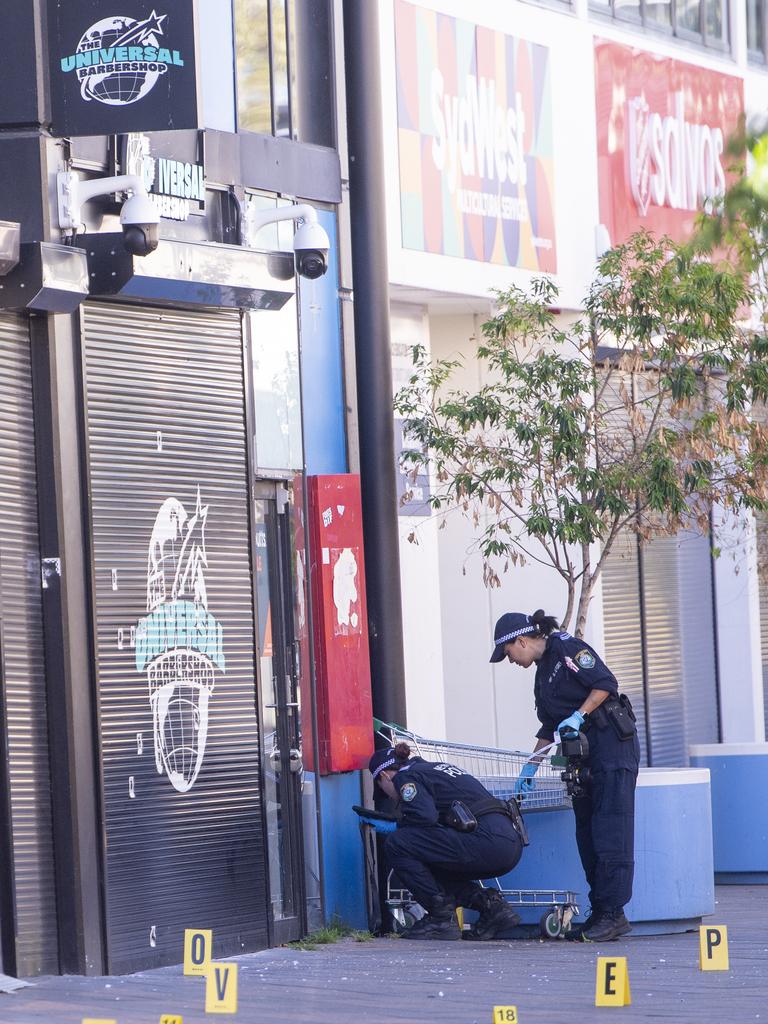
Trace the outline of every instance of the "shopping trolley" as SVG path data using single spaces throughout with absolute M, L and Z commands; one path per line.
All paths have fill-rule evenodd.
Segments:
M 508 799 L 513 796 L 515 784 L 525 764 L 534 759 L 539 763 L 533 788 L 520 803 L 524 812 L 567 809 L 572 805 L 561 776 L 562 764 L 553 753 L 556 744 L 534 754 L 424 738 L 399 726 L 374 719 L 375 731 L 391 746 L 402 741 L 407 742 L 414 753 L 426 760 L 450 763 L 472 774 L 498 799 Z M 486 885 L 495 886 L 512 906 L 523 908 L 542 908 L 538 924 L 539 934 L 544 938 L 563 938 L 570 928 L 572 919 L 579 914 L 576 892 L 565 889 L 506 889 L 497 878 Z M 425 911 L 390 870 L 386 881 L 385 904 L 395 932 L 401 932 L 425 915 Z

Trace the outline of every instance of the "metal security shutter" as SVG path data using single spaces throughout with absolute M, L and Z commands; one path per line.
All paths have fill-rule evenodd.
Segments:
M 715 742 L 719 739 L 718 697 L 713 604 L 712 564 L 708 537 L 682 531 L 677 537 L 657 537 L 639 550 L 635 537 L 624 536 L 608 557 L 604 574 L 604 611 L 606 656 L 638 713 L 638 725 L 646 727 L 651 749 L 646 749 L 645 736 L 640 735 L 644 761 L 655 766 L 685 766 L 689 744 Z M 643 666 L 643 645 L 645 652 L 645 672 Z
M 687 765 L 687 747 L 692 744 L 717 743 L 720 737 L 718 683 L 716 660 L 713 569 L 710 537 L 692 532 L 684 532 L 678 536 L 678 554 L 679 592 L 681 599 L 679 610 L 680 633 L 678 638 L 682 657 L 682 671 L 686 749 L 682 765 Z
M 184 928 L 213 928 L 215 957 L 267 945 L 265 861 L 259 779 L 259 744 L 257 723 L 241 327 L 238 313 L 219 311 L 194 312 L 90 304 L 85 307 L 83 324 L 97 664 L 106 848 L 106 896 L 109 970 L 122 972 L 181 961 Z M 197 751 L 205 749 L 196 778 Z
M 58 972 L 58 960 L 44 657 L 34 429 L 32 398 L 29 330 L 26 320 L 2 313 L 0 317 L 0 640 L 1 676 L 4 686 L 12 827 L 17 973 L 24 975 Z
M 762 668 L 764 703 L 764 714 L 766 735 L 768 739 L 768 515 L 757 512 L 755 516 L 755 523 L 758 569 L 761 650 L 762 656 Z
M 644 683 L 641 605 L 640 601 L 638 544 L 634 535 L 626 532 L 618 536 L 605 563 L 602 577 L 603 583 L 604 631 L 606 661 L 617 678 L 621 690 L 629 696 L 637 718 L 638 734 L 640 740 L 642 764 L 647 764 L 645 688 Z
M 677 538 L 658 537 L 641 549 L 647 671 L 649 728 L 651 740 L 651 759 L 654 766 L 683 765 L 687 763 L 684 729 L 684 714 L 679 612 L 681 604 L 677 566 Z

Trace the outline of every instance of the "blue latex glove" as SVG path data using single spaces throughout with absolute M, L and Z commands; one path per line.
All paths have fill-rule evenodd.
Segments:
M 585 717 L 583 713 L 578 710 L 576 710 L 566 719 L 561 722 L 557 728 L 557 730 L 561 737 L 571 739 L 576 737 L 581 729 L 585 721 Z
M 538 764 L 530 761 L 524 764 L 519 777 L 515 783 L 513 794 L 516 798 L 523 797 L 533 791 L 534 785 L 534 777 L 538 768 Z
M 397 822 L 375 818 L 369 818 L 360 814 L 360 820 L 374 828 L 377 832 L 388 833 L 396 830 L 397 826 Z

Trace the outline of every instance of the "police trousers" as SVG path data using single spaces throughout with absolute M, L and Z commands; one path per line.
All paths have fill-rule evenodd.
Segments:
M 479 817 L 476 831 L 464 833 L 441 825 L 400 827 L 388 836 L 385 843 L 385 851 L 388 863 L 402 883 L 425 909 L 430 910 L 435 897 L 448 897 L 458 906 L 471 907 L 481 888 L 475 880 L 493 878 L 511 871 L 519 861 L 522 851 L 522 841 L 507 815 L 493 813 Z
M 634 809 L 637 772 L 630 769 L 619 768 L 610 770 L 595 770 L 583 796 L 573 798 L 573 807 L 576 820 L 576 838 L 581 861 L 590 888 L 589 899 L 593 910 L 619 910 L 631 899 L 634 869 Z

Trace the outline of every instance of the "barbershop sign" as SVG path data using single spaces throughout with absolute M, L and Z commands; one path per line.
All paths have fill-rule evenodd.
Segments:
M 400 0 L 395 0 L 399 154 L 402 240 L 404 248 L 535 270 L 555 272 L 554 175 L 550 49 Z
M 54 134 L 58 136 L 94 135 L 197 127 L 197 81 L 195 55 L 194 0 L 66 0 L 49 0 L 49 68 Z
M 690 235 L 697 215 L 708 199 L 722 194 L 726 186 L 726 148 L 744 110 L 743 81 L 739 78 L 607 41 L 595 41 L 597 130 L 600 218 L 615 245 L 641 227 L 682 241 Z

